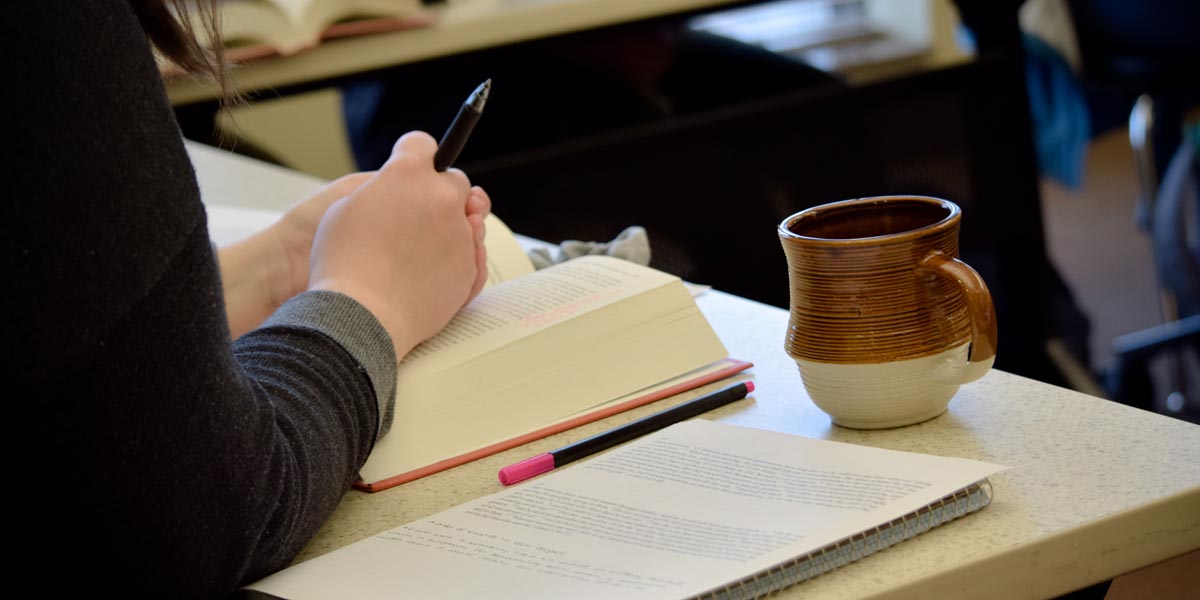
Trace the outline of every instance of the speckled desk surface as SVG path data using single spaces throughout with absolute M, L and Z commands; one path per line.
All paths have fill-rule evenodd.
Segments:
M 923 424 L 891 430 L 859 431 L 836 427 L 807 397 L 793 362 L 783 351 L 787 312 L 712 290 L 697 301 L 734 357 L 753 361 L 756 366 L 738 379 L 754 379 L 758 389 L 750 398 L 707 414 L 703 418 L 814 437 L 908 451 L 979 459 L 1013 467 L 993 478 L 994 502 L 984 510 L 783 592 L 783 598 L 1042 598 L 1064 593 L 1200 547 L 1200 427 L 995 370 L 979 381 L 963 387 L 942 416 Z M 376 494 L 349 492 L 326 525 L 299 557 L 301 561 L 502 488 L 495 477 L 498 468 L 721 387 L 722 382 Z M 240 191 L 276 187 L 267 180 L 288 179 L 283 172 L 251 168 L 245 159 L 225 159 L 191 146 L 206 197 L 221 181 L 244 183 L 221 190 L 223 203 L 275 209 L 262 195 L 244 194 L 245 202 L 233 197 Z M 311 187 L 315 180 L 297 180 Z
M 1200 427 L 995 370 L 977 382 L 963 387 L 942 416 L 923 424 L 891 430 L 859 431 L 837 427 L 807 398 L 792 360 L 782 351 L 787 312 L 718 292 L 708 292 L 697 300 L 733 356 L 753 361 L 756 366 L 742 378 L 756 381 L 754 396 L 702 417 L 742 425 L 852 443 L 939 455 L 975 458 L 1013 467 L 993 478 L 994 502 L 982 511 L 786 591 L 781 597 L 830 598 L 894 597 L 1039 598 L 1061 594 L 1200 547 Z M 574 430 L 383 492 L 348 494 L 326 526 L 299 557 L 303 560 L 502 488 L 495 478 L 498 468 L 711 390 L 722 383 Z

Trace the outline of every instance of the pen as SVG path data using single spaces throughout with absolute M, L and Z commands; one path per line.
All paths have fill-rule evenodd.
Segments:
M 560 448 L 502 468 L 498 473 L 499 481 L 505 486 L 517 483 L 635 438 L 685 420 L 726 404 L 745 398 L 755 387 L 752 380 L 727 387 L 713 393 L 652 414 L 618 427 Z
M 470 134 L 481 115 L 490 91 L 491 78 L 477 87 L 465 101 L 441 140 L 434 157 L 435 171 L 444 172 L 453 164 L 464 147 Z

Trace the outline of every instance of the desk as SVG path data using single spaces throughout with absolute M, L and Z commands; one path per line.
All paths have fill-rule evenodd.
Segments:
M 335 40 L 294 55 L 250 61 L 239 66 L 233 74 L 234 87 L 245 93 L 306 82 L 321 80 L 485 48 L 596 28 L 732 4 L 738 0 L 468 0 L 435 8 L 438 20 L 430 27 Z M 215 86 L 184 77 L 167 80 L 167 91 L 172 103 L 180 105 L 216 99 Z
M 951 402 L 949 412 L 927 423 L 894 430 L 858 431 L 836 427 L 807 397 L 791 359 L 782 351 L 787 312 L 713 290 L 697 300 L 732 355 L 756 363 L 748 376 L 758 384 L 752 401 L 740 402 L 705 415 L 708 419 L 826 439 L 922 453 L 973 458 L 1013 467 L 993 478 L 995 500 L 983 511 L 788 590 L 783 598 L 1036 598 L 1053 596 L 1200 548 L 1200 427 L 995 370 L 977 382 L 964 387 Z M 502 488 L 494 476 L 501 467 L 709 391 L 717 384 L 376 494 L 348 493 L 327 524 L 301 554 L 301 561 Z M 207 203 L 278 209 L 290 201 L 266 190 L 299 191 L 317 181 L 242 157 L 189 145 Z

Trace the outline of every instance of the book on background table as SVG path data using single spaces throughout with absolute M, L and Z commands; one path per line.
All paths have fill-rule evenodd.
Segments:
M 227 60 L 238 62 L 277 55 L 290 55 L 317 45 L 325 40 L 423 27 L 434 23 L 435 15 L 422 0 L 218 0 L 217 5 L 219 31 Z M 196 32 L 203 37 L 205 30 L 197 15 L 193 15 Z M 165 64 L 164 73 L 175 74 L 177 70 Z M 207 46 L 212 40 L 202 40 Z
M 456 315 L 438 335 L 413 349 L 399 364 L 394 418 L 390 432 L 378 441 L 361 471 L 357 489 L 372 492 L 382 490 L 724 379 L 752 366 L 730 356 L 679 277 L 605 255 L 583 257 L 536 271 L 516 237 L 500 219 L 490 214 L 487 220 L 488 285 L 480 295 Z M 210 236 L 221 244 L 235 241 L 271 223 L 270 212 L 209 205 Z
M 757 598 L 860 559 L 980 509 L 991 501 L 991 487 L 986 478 L 1005 467 L 977 461 L 895 451 L 821 440 L 694 419 L 673 426 L 599 456 L 366 539 L 283 570 L 249 586 L 253 592 L 293 600 L 324 598 L 623 598 Z

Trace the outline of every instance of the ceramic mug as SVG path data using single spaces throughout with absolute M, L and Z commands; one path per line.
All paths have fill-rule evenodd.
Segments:
M 994 363 L 997 335 L 993 304 L 987 286 L 978 273 L 957 258 L 961 209 L 950 201 L 922 196 L 888 196 L 842 201 L 806 209 L 785 219 L 777 230 L 789 265 L 790 319 L 785 345 L 787 353 L 796 361 L 806 390 L 816 405 L 841 426 L 864 429 L 896 427 L 921 422 L 943 414 L 960 385 L 981 378 Z

